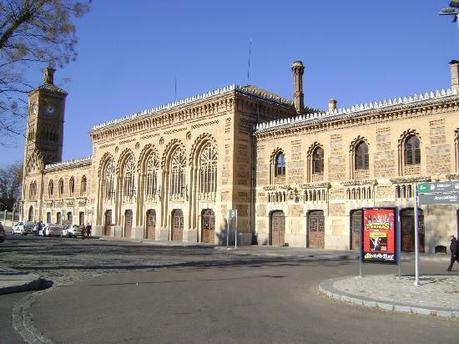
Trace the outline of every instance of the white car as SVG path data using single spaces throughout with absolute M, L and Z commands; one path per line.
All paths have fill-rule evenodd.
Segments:
M 13 226 L 12 230 L 13 234 L 19 234 L 24 235 L 31 234 L 33 233 L 33 229 L 35 225 L 34 222 L 27 222 L 19 221 Z
M 77 238 L 77 237 L 81 237 L 83 236 L 82 229 L 77 225 L 67 225 L 62 231 L 62 236 Z
M 39 235 L 42 236 L 62 236 L 63 234 L 63 230 L 62 226 L 58 225 L 48 224 L 44 224 L 42 228 L 43 229 L 39 231 Z

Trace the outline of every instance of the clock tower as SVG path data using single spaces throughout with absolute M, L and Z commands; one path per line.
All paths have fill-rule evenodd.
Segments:
M 48 67 L 43 70 L 44 74 L 44 83 L 40 86 L 30 92 L 28 96 L 28 115 L 25 148 L 25 167 L 27 162 L 39 158 L 43 164 L 48 164 L 62 161 L 63 135 L 65 100 L 68 93 L 54 85 L 54 69 Z

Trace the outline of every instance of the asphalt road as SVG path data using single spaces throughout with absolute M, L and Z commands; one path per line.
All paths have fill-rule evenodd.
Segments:
M 354 274 L 357 270 L 354 262 L 327 262 L 250 264 L 246 266 L 207 267 L 168 269 L 146 272 L 134 272 L 103 276 L 92 280 L 79 282 L 74 285 L 60 287 L 38 299 L 31 310 L 36 327 L 57 343 L 272 343 L 348 343 L 352 344 L 427 343 L 457 344 L 459 336 L 458 322 L 420 316 L 371 310 L 334 302 L 318 294 L 317 287 L 319 281 L 333 276 Z M 376 273 L 394 271 L 384 266 L 376 266 L 370 269 Z M 436 270 L 439 266 L 433 265 L 427 269 Z

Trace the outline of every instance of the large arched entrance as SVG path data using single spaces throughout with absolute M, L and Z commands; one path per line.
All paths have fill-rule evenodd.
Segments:
M 73 222 L 73 217 L 72 212 L 68 212 L 67 215 L 67 216 L 66 220 L 68 224 L 72 224 Z
M 172 211 L 172 221 L 171 226 L 172 224 L 171 233 L 171 240 L 176 241 L 183 241 L 183 236 L 184 220 L 183 213 L 181 209 L 176 209 Z
M 33 221 L 34 215 L 34 213 L 33 206 L 30 206 L 28 214 L 28 221 Z
M 154 240 L 155 238 L 156 217 L 156 213 L 154 209 L 149 209 L 146 214 L 146 223 L 145 238 L 147 239 Z
M 215 231 L 215 214 L 213 210 L 211 209 L 204 209 L 201 214 L 201 241 L 204 243 L 209 243 L 213 244 L 214 243 Z
M 270 245 L 279 247 L 285 245 L 285 217 L 283 211 L 273 211 L 270 216 Z
M 362 223 L 362 210 L 352 210 L 350 213 L 350 249 L 353 250 L 360 250 L 360 235 Z
M 106 210 L 105 213 L 104 230 L 104 235 L 109 236 L 111 232 L 112 220 L 112 210 Z
M 307 247 L 311 248 L 324 249 L 324 240 L 325 236 L 324 225 L 325 221 L 324 212 L 321 210 L 313 210 L 308 213 L 308 228 Z
M 56 224 L 60 224 L 58 225 L 62 224 L 62 216 L 61 212 L 57 212 L 56 217 Z
M 400 217 L 401 219 L 401 250 L 407 252 L 411 252 L 415 250 L 414 241 L 415 237 L 414 236 L 415 225 L 414 214 L 414 209 L 412 208 L 402 209 Z M 424 228 L 424 220 L 423 213 L 422 209 L 418 209 L 419 221 L 419 237 L 418 235 L 419 243 L 419 251 L 424 252 L 425 235 Z
M 46 217 L 46 223 L 51 223 L 51 212 L 47 212 Z
M 129 210 L 125 210 L 125 215 L 124 232 L 124 236 L 128 238 L 132 237 L 131 236 L 132 229 L 133 215 L 132 210 L 128 209 Z

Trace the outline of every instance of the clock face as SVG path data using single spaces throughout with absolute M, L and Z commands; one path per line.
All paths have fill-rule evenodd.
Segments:
M 53 105 L 47 104 L 45 108 L 45 113 L 48 115 L 53 115 L 55 112 L 55 107 Z

